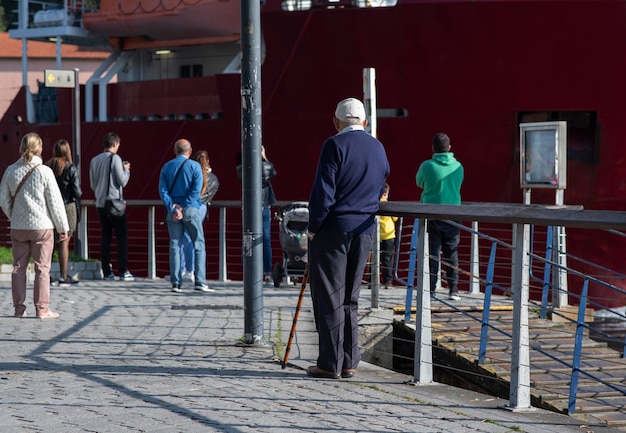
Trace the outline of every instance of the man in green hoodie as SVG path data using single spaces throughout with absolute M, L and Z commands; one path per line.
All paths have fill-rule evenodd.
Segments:
M 451 151 L 450 138 L 444 133 L 437 133 L 432 140 L 433 157 L 421 164 L 416 175 L 417 186 L 423 189 L 421 203 L 460 205 L 461 201 L 460 190 L 464 175 L 464 168 Z M 431 296 L 434 296 L 439 270 L 439 262 L 440 250 L 442 253 L 450 300 L 460 300 L 458 293 L 458 247 L 460 235 L 460 229 L 445 221 L 429 220 L 427 226 L 429 242 L 430 264 L 430 286 Z

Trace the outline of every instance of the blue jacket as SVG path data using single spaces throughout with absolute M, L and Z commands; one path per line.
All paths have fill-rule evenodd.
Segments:
M 340 133 L 326 140 L 322 148 L 316 174 L 309 201 L 309 231 L 315 233 L 324 230 L 358 233 L 373 233 L 374 229 L 375 216 L 386 179 L 390 170 L 384 147 L 380 142 L 359 127 L 352 126 L 343 129 Z
M 197 161 L 189 159 L 183 155 L 179 155 L 166 163 L 161 170 L 159 181 L 159 190 L 161 199 L 168 210 L 173 211 L 173 204 L 178 204 L 185 208 L 192 207 L 201 208 L 200 193 L 203 182 L 203 178 L 201 166 Z M 172 184 L 179 168 L 187 160 L 173 186 Z

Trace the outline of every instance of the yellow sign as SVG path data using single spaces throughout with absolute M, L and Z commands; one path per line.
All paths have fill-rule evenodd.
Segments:
M 45 87 L 70 88 L 75 88 L 75 71 L 71 70 L 44 70 L 45 80 Z

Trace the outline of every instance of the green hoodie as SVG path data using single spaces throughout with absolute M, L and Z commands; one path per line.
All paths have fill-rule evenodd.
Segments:
M 460 190 L 464 175 L 464 170 L 462 165 L 454 156 L 452 152 L 434 153 L 431 159 L 423 162 L 420 167 L 416 175 L 416 182 L 418 187 L 423 188 L 421 199 L 421 203 L 461 205 L 461 201 Z

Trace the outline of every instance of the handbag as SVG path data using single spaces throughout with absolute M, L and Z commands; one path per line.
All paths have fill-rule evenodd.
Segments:
M 126 210 L 126 204 L 125 200 L 121 199 L 107 199 L 105 202 L 105 211 L 107 215 L 115 217 L 119 217 L 124 215 Z
M 32 173 L 40 164 L 36 164 L 29 170 L 21 180 L 17 187 L 14 195 L 10 196 L 10 200 L 11 208 L 12 209 L 14 205 L 15 198 L 20 190 L 27 179 Z
M 123 199 L 106 199 L 104 208 L 106 216 L 116 217 L 120 217 L 124 215 L 126 210 L 126 201 Z M 109 181 L 107 185 L 107 197 L 108 197 L 110 186 L 111 173 L 113 158 L 112 154 L 109 170 Z

